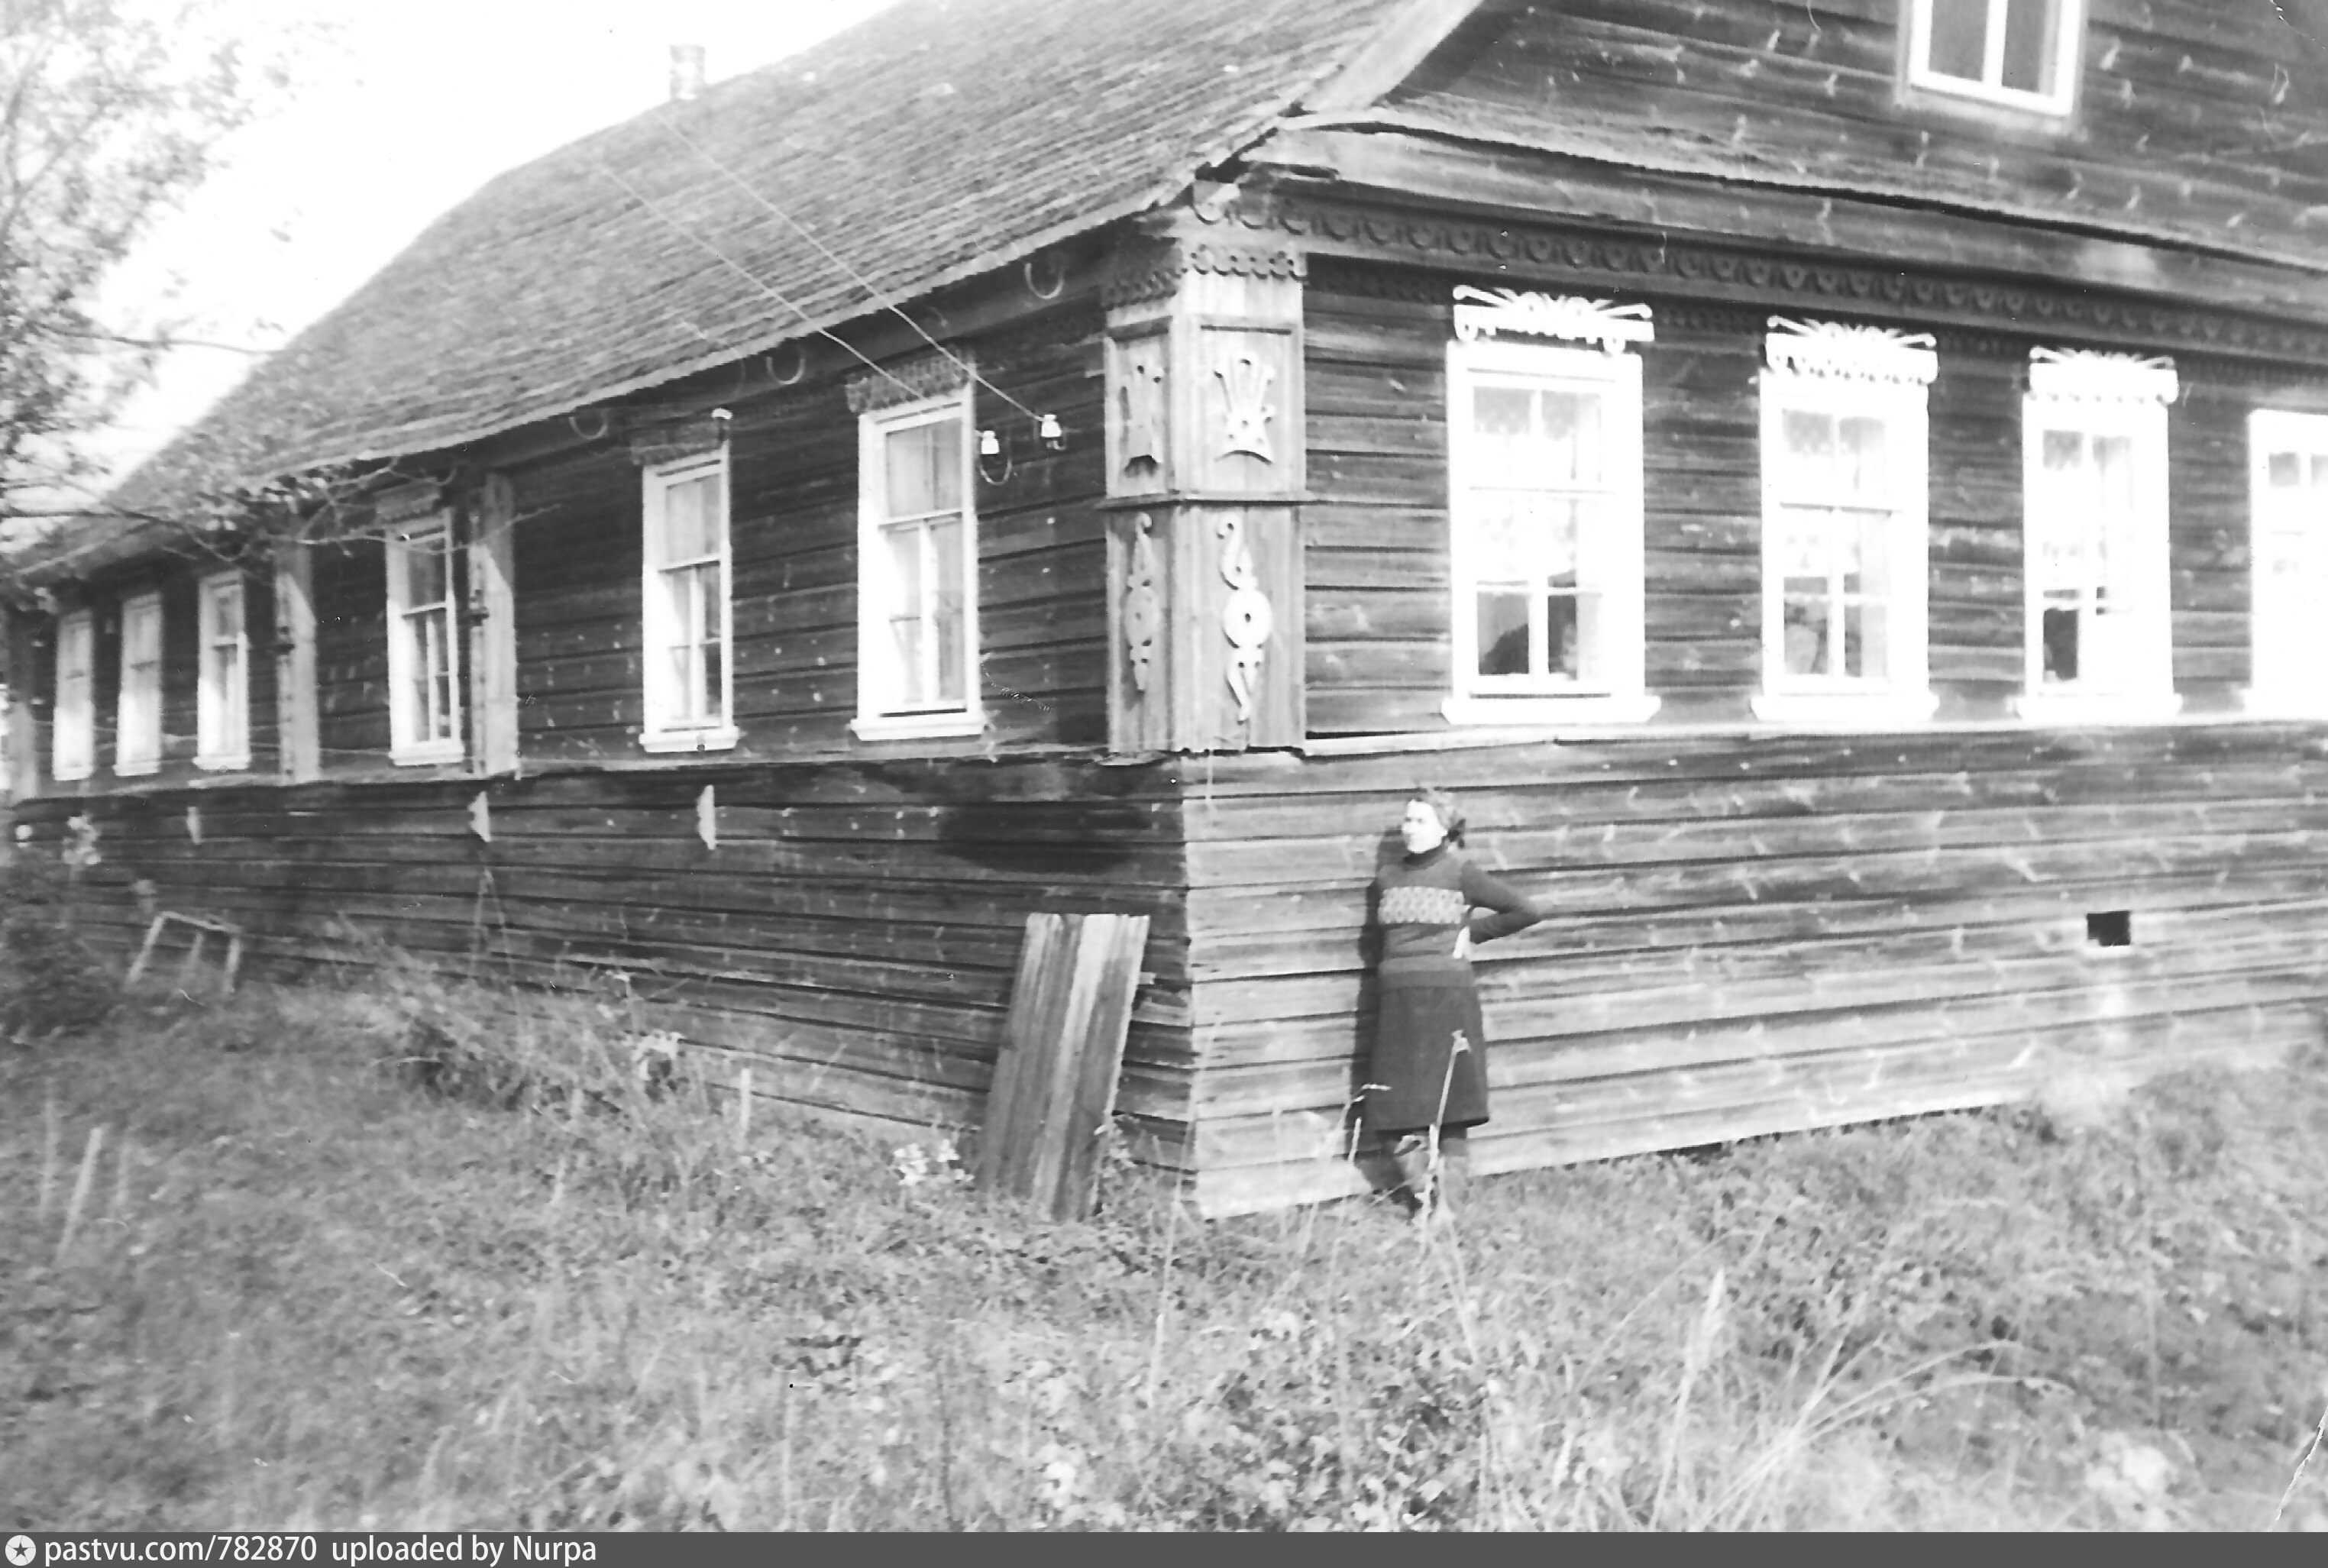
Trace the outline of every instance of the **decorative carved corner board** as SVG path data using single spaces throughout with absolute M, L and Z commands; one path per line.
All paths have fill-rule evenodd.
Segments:
M 1119 749 L 1205 750 L 1291 743 L 1300 738 L 1300 566 L 1295 509 L 1306 484 L 1300 286 L 1307 268 L 1300 253 L 1167 238 L 1126 248 L 1107 284 L 1106 464 L 1114 515 L 1110 532 L 1112 639 L 1112 725 Z

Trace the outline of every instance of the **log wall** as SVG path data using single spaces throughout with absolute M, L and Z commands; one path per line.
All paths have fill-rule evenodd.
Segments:
M 1318 260 L 1306 299 L 1311 487 L 1320 499 L 1304 513 L 1310 729 L 1319 736 L 1442 731 L 1451 660 L 1445 366 L 1455 283 L 1495 284 L 1497 278 Z M 1646 677 L 1662 725 L 1748 724 L 1761 679 L 1761 498 L 1758 380 L 1769 311 L 1642 293 L 1619 296 L 1652 305 L 1657 340 L 1631 350 L 1643 360 Z M 1929 391 L 1929 671 L 1942 720 L 2006 720 L 2024 681 L 2021 401 L 2029 352 L 2049 339 L 1938 327 L 1939 373 Z M 2185 392 L 2168 412 L 2173 630 L 2175 684 L 2190 714 L 2237 712 L 2250 662 L 2248 415 L 2256 408 L 2328 407 L 2328 375 L 2185 353 L 2174 359 Z
M 2328 173 L 2309 150 L 2328 126 L 2328 49 L 2286 24 L 2267 0 L 2089 0 L 2075 106 L 2065 120 L 1997 109 L 1954 95 L 1901 91 L 1904 0 L 1583 0 L 1577 4 L 1483 5 L 1387 103 L 1404 117 L 1472 137 L 1518 142 L 1649 168 L 1806 189 L 1859 191 L 1927 204 L 2226 249 L 2235 234 L 2241 249 L 2316 266 Z
M 2225 724 L 2044 735 L 1999 728 L 1833 738 L 1673 737 L 1336 756 L 1224 758 L 1188 791 L 1188 925 L 1199 1199 L 1220 1214 L 1356 1190 L 1347 1159 L 1374 997 L 1361 959 L 1366 891 L 1406 795 L 1421 779 L 1453 787 L 1469 811 L 1472 855 L 1541 903 L 1543 924 L 1480 951 L 1494 1119 L 1473 1138 L 1478 1169 L 1498 1171 L 2007 1100 L 2071 1071 L 2122 1077 L 2319 1038 L 2328 1009 L 2328 730 Z M 2089 940 L 2089 915 L 2128 912 L 2132 945 L 2104 948 Z
M 15 821 L 32 828 L 32 853 L 53 853 L 73 812 L 87 809 L 99 823 L 100 863 L 84 874 L 84 930 L 125 961 L 146 930 L 136 882 L 149 882 L 150 907 L 224 918 L 245 926 L 258 971 L 290 976 L 370 960 L 339 922 L 458 975 L 554 986 L 626 984 L 643 1028 L 670 1028 L 754 1070 L 756 1090 L 812 1110 L 902 1127 L 977 1125 L 1001 1032 L 1025 916 L 1033 911 L 1146 913 L 1152 925 L 1118 1108 L 1139 1128 L 1141 1157 L 1169 1167 L 1186 1158 L 1189 1059 L 1178 793 L 1157 770 L 1081 763 L 965 761 L 784 767 L 730 765 L 634 773 L 561 771 L 521 780 L 375 782 L 207 788 L 21 803 Z M 716 848 L 698 836 L 698 800 L 709 785 L 717 814 Z M 490 841 L 473 831 L 472 803 L 485 796 Z M 187 832 L 187 805 L 201 805 L 201 839 Z

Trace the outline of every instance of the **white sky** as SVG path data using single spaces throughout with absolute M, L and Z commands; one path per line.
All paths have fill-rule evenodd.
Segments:
M 258 348 L 275 347 L 351 293 L 431 221 L 495 174 L 667 98 L 671 44 L 702 43 L 709 80 L 718 81 L 786 56 L 883 8 L 883 0 L 226 0 L 238 30 L 257 37 L 296 23 L 321 23 L 330 37 L 308 52 L 289 107 L 238 137 L 231 165 L 202 188 L 117 278 L 108 313 L 127 325 L 169 315 L 189 334 Z M 153 388 L 135 399 L 104 446 L 122 474 L 230 388 L 255 361 L 244 354 L 189 347 L 170 356 Z

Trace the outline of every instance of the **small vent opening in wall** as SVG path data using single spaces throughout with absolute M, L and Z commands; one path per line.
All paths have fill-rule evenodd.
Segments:
M 2131 945 L 2131 925 L 2129 910 L 2089 912 L 2085 918 L 2089 944 L 2103 948 L 2127 947 Z

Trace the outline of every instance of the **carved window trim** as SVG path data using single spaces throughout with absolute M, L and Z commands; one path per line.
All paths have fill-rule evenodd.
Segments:
M 54 696 L 52 718 L 51 773 L 59 783 L 89 778 L 95 771 L 95 624 L 92 611 L 80 608 L 61 615 L 57 622 L 54 669 Z
M 2168 501 L 2170 424 L 2167 406 L 2179 390 L 2171 361 L 2119 354 L 2058 352 L 2032 350 L 2029 389 L 2023 399 L 2024 648 L 2024 688 L 2015 705 L 2023 718 L 2048 723 L 2152 722 L 2172 718 L 2182 705 L 2173 687 Z M 2087 451 L 2097 439 L 2123 440 L 2126 455 L 2126 498 L 2113 532 L 2098 504 L 2064 506 L 2054 497 L 2060 486 L 2047 476 L 2047 437 L 2075 436 Z M 2081 553 L 2096 563 L 2076 585 L 2050 584 L 2043 561 L 2048 530 L 2062 526 L 2073 520 L 2080 533 Z M 2046 681 L 2046 618 L 2050 588 L 2051 608 L 2076 610 L 2077 679 Z M 2067 605 L 2057 596 L 2073 590 L 2078 599 Z
M 160 770 L 163 747 L 163 598 L 159 590 L 150 590 L 126 596 L 120 606 L 120 666 L 117 705 L 115 775 L 126 777 L 151 775 Z
M 2083 57 L 2087 0 L 1986 0 L 1985 53 L 1981 79 L 1938 71 L 1931 64 L 1935 5 L 1946 0 L 1906 0 L 1902 49 L 1902 92 L 1916 102 L 2009 111 L 2019 117 L 2063 121 L 2074 112 Z M 2004 20 L 2014 6 L 2043 5 L 2051 12 L 2052 30 L 2045 67 L 2047 83 L 2042 90 L 2015 89 L 2002 81 Z
M 1641 361 L 1638 354 L 1556 341 L 1508 340 L 1482 333 L 1447 345 L 1451 667 L 1442 713 L 1455 725 L 1489 727 L 1638 723 L 1654 714 L 1659 701 L 1646 691 Z M 1478 543 L 1471 495 L 1482 469 L 1471 433 L 1470 405 L 1477 388 L 1493 385 L 1589 392 L 1601 400 L 1601 461 L 1605 484 L 1597 491 L 1608 523 L 1601 537 L 1590 542 L 1595 558 L 1600 627 L 1595 677 L 1590 681 L 1560 675 L 1478 676 Z
M 2251 678 L 2244 703 L 2249 712 L 2292 718 L 2328 717 L 2328 684 L 2319 673 L 2328 668 L 2328 414 L 2258 408 L 2248 418 L 2252 577 Z M 2294 484 L 2275 482 L 2275 468 L 2282 458 L 2295 465 Z
M 974 736 L 983 732 L 988 719 L 981 700 L 979 562 L 972 388 L 966 383 L 931 398 L 867 409 L 859 417 L 858 713 L 850 728 L 861 740 L 890 740 Z M 960 701 L 909 704 L 885 652 L 890 645 L 891 583 L 887 564 L 888 514 L 886 440 L 896 432 L 951 419 L 955 422 L 958 442 L 962 605 L 958 632 L 964 689 Z
M 1762 502 L 1761 690 L 1751 701 L 1757 718 L 1770 722 L 1864 728 L 1920 724 L 1930 718 L 1938 702 L 1929 683 L 1929 385 L 1938 372 L 1931 338 L 1881 328 L 1772 318 L 1760 383 Z M 1851 590 L 1838 575 L 1840 556 L 1828 554 L 1829 616 L 1860 607 L 1863 636 L 1873 609 L 1884 632 L 1885 668 L 1876 676 L 1790 671 L 1788 668 L 1788 563 L 1783 545 L 1800 517 L 1826 512 L 1832 530 L 1851 512 L 1869 518 L 1883 553 L 1888 590 Z M 1883 432 L 1884 483 L 1873 494 L 1819 494 L 1787 460 L 1789 415 L 1837 421 L 1850 418 L 1880 419 Z

